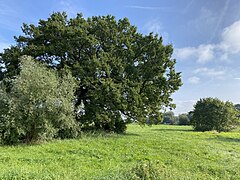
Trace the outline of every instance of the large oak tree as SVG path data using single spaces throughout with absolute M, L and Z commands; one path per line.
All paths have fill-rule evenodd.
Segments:
M 175 65 L 176 61 L 172 58 L 173 49 L 172 45 L 163 45 L 162 37 L 152 33 L 145 35 L 138 32 L 136 27 L 131 25 L 127 18 L 117 20 L 112 16 L 96 16 L 86 19 L 80 13 L 74 18 L 69 19 L 65 13 L 54 13 L 46 20 L 40 20 L 38 25 L 29 24 L 31 25 L 24 24 L 22 28 L 23 36 L 15 37 L 17 45 L 5 50 L 1 56 L 1 60 L 5 65 L 4 77 L 12 77 L 19 72 L 19 57 L 22 55 L 30 55 L 36 59 L 47 64 L 49 67 L 59 69 L 69 66 L 73 74 L 80 82 L 76 93 L 77 97 L 76 108 L 76 118 L 80 123 L 82 129 L 90 129 L 94 128 L 122 132 L 126 129 L 126 119 L 142 123 L 152 119 L 157 120 L 161 118 L 160 110 L 164 107 L 173 107 L 171 96 L 181 85 L 181 80 L 180 73 L 175 71 Z

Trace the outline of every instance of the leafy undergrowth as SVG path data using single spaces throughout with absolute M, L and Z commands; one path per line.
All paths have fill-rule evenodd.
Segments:
M 216 133 L 218 132 L 194 132 L 190 126 L 173 126 L 163 125 L 147 127 L 141 127 L 137 125 L 129 125 L 126 135 L 106 134 L 84 135 L 79 140 L 57 140 L 42 144 L 36 145 L 0 146 L 0 179 L 192 179 L 240 179 L 240 132 Z

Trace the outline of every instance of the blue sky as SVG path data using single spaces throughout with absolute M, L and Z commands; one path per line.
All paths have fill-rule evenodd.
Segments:
M 133 25 L 138 26 L 138 31 L 146 34 L 150 32 L 157 33 L 163 37 L 165 44 L 172 43 L 175 50 L 174 56 L 177 60 L 177 70 L 182 72 L 183 85 L 178 92 L 173 95 L 174 101 L 177 105 L 176 114 L 190 111 L 193 105 L 198 99 L 206 97 L 216 97 L 224 101 L 229 100 L 235 103 L 240 103 L 240 95 L 239 91 L 240 87 L 240 0 L 120 0 L 60 0 L 54 0 L 50 1 L 46 0 L 36 1 L 24 0 L 20 1 L 14 0 L 0 0 L 0 51 L 10 45 L 15 43 L 13 36 L 21 35 L 21 27 L 23 22 L 37 24 L 39 19 L 46 19 L 52 12 L 61 11 L 66 11 L 70 17 L 74 17 L 78 12 L 82 12 L 85 18 L 96 15 L 105 15 L 109 14 L 114 15 L 117 19 L 127 17 Z

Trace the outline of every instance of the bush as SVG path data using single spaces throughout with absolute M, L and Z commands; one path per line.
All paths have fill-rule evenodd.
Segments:
M 2 86 L 1 91 L 0 102 L 5 102 L 5 108 L 0 113 L 0 134 L 1 138 L 5 144 L 11 144 L 19 142 L 26 142 L 30 143 L 38 140 L 49 139 L 55 137 L 71 137 L 77 135 L 77 124 L 74 118 L 74 106 L 72 102 L 74 98 L 74 94 L 76 83 L 71 74 L 66 71 L 58 74 L 53 70 L 49 70 L 43 65 L 35 61 L 29 57 L 25 56 L 21 58 L 21 72 L 11 83 L 12 88 L 9 93 Z
M 194 107 L 192 114 L 191 124 L 192 124 L 195 130 L 200 131 L 208 131 L 215 130 L 219 132 L 224 131 L 228 131 L 234 128 L 239 124 L 239 120 L 237 117 L 237 112 L 232 103 L 228 101 L 226 102 L 220 101 L 219 99 L 215 98 L 205 98 L 199 100 Z

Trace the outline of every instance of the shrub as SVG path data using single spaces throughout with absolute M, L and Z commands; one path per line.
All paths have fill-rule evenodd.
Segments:
M 195 130 L 200 131 L 206 131 L 215 130 L 219 132 L 224 131 L 228 131 L 234 128 L 238 125 L 239 121 L 237 117 L 237 112 L 232 103 L 228 101 L 224 102 L 216 98 L 205 98 L 199 100 L 194 107 L 192 114 L 191 124 L 192 124 Z

